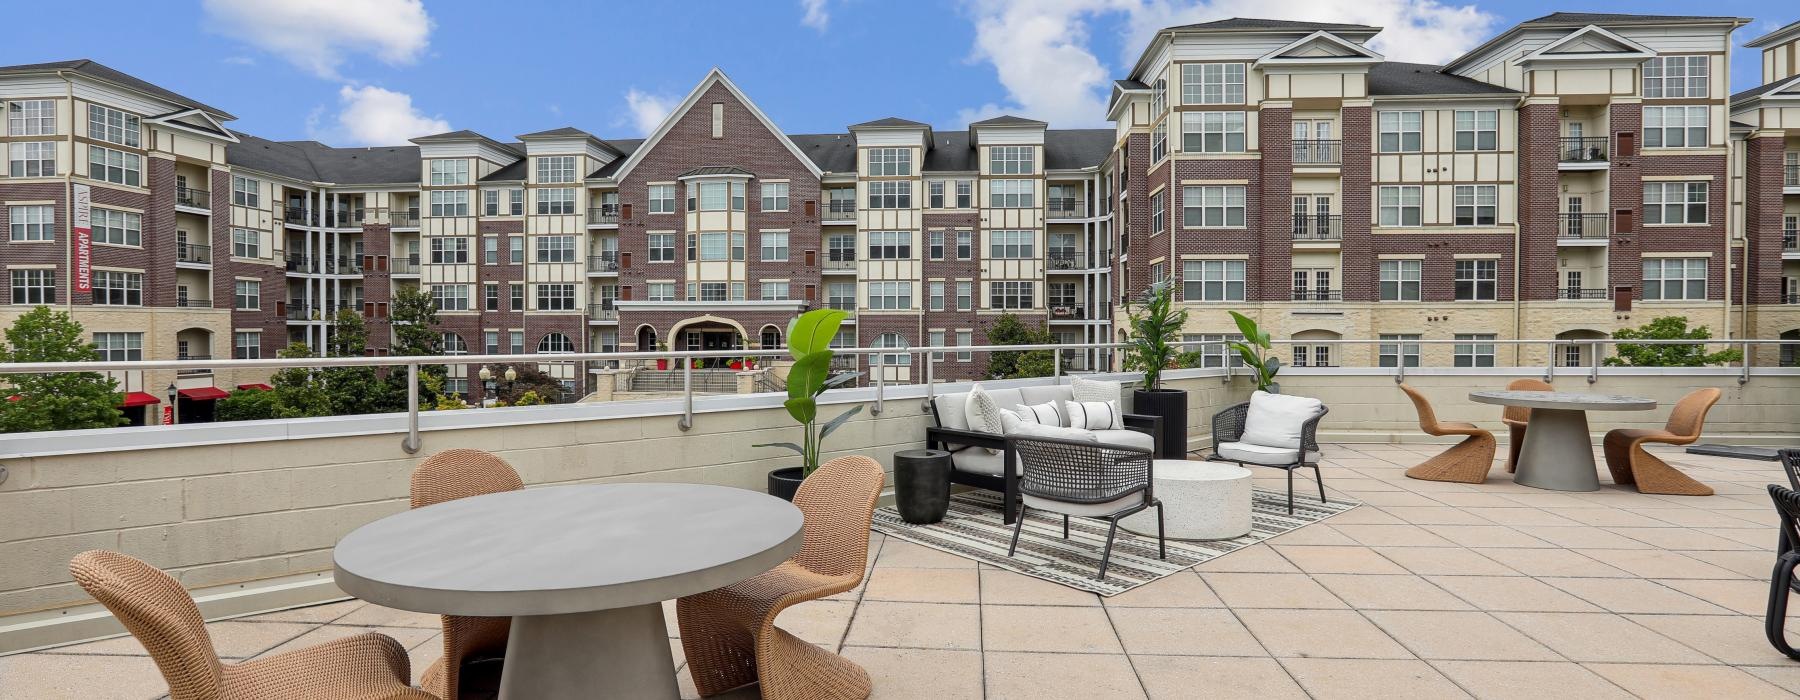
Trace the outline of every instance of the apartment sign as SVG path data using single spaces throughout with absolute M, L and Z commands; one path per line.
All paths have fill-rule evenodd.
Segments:
M 91 218 L 91 191 L 89 185 L 77 184 L 73 188 L 72 236 L 74 245 L 73 276 L 73 292 L 78 293 L 92 293 L 92 241 Z

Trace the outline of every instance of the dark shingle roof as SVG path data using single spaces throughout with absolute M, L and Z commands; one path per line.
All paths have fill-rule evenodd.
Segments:
M 1558 12 L 1522 22 L 1521 25 L 1580 25 L 1614 23 L 1679 23 L 1699 21 L 1738 21 L 1739 18 L 1726 16 L 1690 16 L 1606 13 Z
M 1117 132 L 1113 129 L 1102 128 L 1094 129 L 1046 130 L 1044 165 L 1046 170 L 1075 169 L 1101 165 L 1110 154 L 1117 140 Z
M 621 155 L 588 175 L 591 178 L 611 177 L 635 151 L 643 143 L 644 139 L 623 139 L 621 140 L 605 140 L 604 143 Z
M 549 137 L 576 136 L 593 137 L 588 132 L 572 127 L 561 127 L 559 128 L 525 134 L 518 136 L 518 138 L 523 139 L 537 137 Z
M 1253 18 L 1229 18 L 1208 22 L 1170 27 L 1164 30 L 1238 30 L 1283 29 L 1315 31 L 1332 31 L 1347 30 L 1380 31 L 1380 27 L 1357 24 L 1345 24 Z
M 229 113 L 88 59 L 63 61 L 0 67 L 0 74 L 34 73 L 66 70 L 135 90 L 181 106 L 200 109 L 228 120 L 237 118 Z
M 1796 21 L 1747 41 L 1742 45 L 1753 48 L 1763 48 L 1769 44 L 1776 43 L 1778 39 L 1783 39 L 1800 28 L 1800 21 Z
M 1786 78 L 1742 91 L 1733 95 L 1729 101 L 1736 102 L 1746 99 L 1760 96 L 1774 91 L 1777 89 L 1795 82 L 1796 78 L 1790 76 Z
M 895 117 L 884 118 L 852 125 L 851 129 L 866 127 L 924 127 L 929 128 L 927 124 Z
M 1517 94 L 1517 91 L 1468 78 L 1440 72 L 1441 67 L 1436 65 L 1395 62 L 1389 61 L 1371 65 L 1369 73 L 1369 91 L 1371 95 L 1452 95 L 1475 94 Z
M 1029 119 L 1011 115 L 1002 115 L 996 117 L 971 123 L 971 126 L 1047 126 L 1046 122 Z
M 931 149 L 927 151 L 921 166 L 922 171 L 933 172 L 958 172 L 977 171 L 979 165 L 976 151 L 972 145 L 969 131 L 935 132 Z M 854 171 L 853 163 L 848 169 Z
M 1143 90 L 1148 90 L 1150 87 L 1141 81 L 1126 79 L 1116 80 L 1114 84 L 1115 89 L 1132 91 Z
M 235 166 L 312 182 L 327 182 L 349 184 L 369 184 L 417 182 L 420 175 L 420 154 L 417 146 L 391 146 L 360 148 L 336 148 L 314 141 L 296 141 L 278 142 L 234 132 L 241 142 L 227 146 L 227 162 Z
M 519 159 L 481 178 L 480 182 L 521 182 L 525 180 L 528 172 L 528 161 L 524 159 Z
M 855 168 L 855 138 L 849 134 L 808 134 L 790 135 L 790 140 L 823 172 L 853 172 Z
M 678 176 L 683 178 L 687 177 L 704 176 L 731 175 L 754 176 L 752 172 L 736 166 L 701 166 L 685 172 Z
M 461 140 L 478 139 L 493 140 L 485 135 L 466 129 L 416 137 L 409 140 L 415 142 L 458 141 Z

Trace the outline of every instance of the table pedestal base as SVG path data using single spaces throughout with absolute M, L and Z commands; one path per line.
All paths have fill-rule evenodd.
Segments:
M 517 616 L 512 618 L 499 696 L 503 700 L 548 700 L 583 698 L 648 698 L 674 700 L 680 697 L 661 603 L 654 604 L 565 615 Z
M 1514 482 L 1527 486 L 1558 491 L 1596 491 L 1600 488 L 1584 411 L 1533 408 L 1518 461 Z

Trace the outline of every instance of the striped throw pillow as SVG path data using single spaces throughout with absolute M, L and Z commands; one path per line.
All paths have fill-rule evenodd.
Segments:
M 1061 427 L 1066 427 L 1067 424 L 1057 403 L 1053 401 L 1041 404 L 1021 406 L 1012 411 L 1019 416 L 1022 422 Z
M 1117 401 L 1067 401 L 1065 405 L 1069 427 L 1091 430 L 1119 430 L 1124 428 Z

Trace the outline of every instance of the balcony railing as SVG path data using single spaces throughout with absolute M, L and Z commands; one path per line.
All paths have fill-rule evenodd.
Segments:
M 1800 293 L 1794 294 L 1782 294 L 1780 303 L 1786 305 L 1793 305 L 1800 304 Z
M 1292 144 L 1293 153 L 1292 160 L 1295 165 L 1333 165 L 1341 163 L 1342 145 L 1340 140 L 1294 140 Z
M 406 258 L 396 258 L 391 260 L 390 267 L 392 274 L 406 274 L 415 275 L 420 273 L 420 260 L 416 257 L 410 257 Z
M 360 227 L 365 218 L 365 209 L 343 209 L 326 212 L 326 227 L 353 228 Z
M 1800 250 L 1800 230 L 1789 229 L 1784 231 L 1783 238 L 1783 251 L 1793 251 Z
M 1558 234 L 1560 240 L 1606 239 L 1610 234 L 1607 213 L 1586 213 L 1564 212 L 1558 214 L 1559 227 Z
M 1048 265 L 1051 270 L 1075 270 L 1085 268 L 1085 262 L 1080 254 L 1076 252 L 1061 252 L 1053 251 L 1048 254 Z
M 210 209 L 210 195 L 208 191 L 189 187 L 176 187 L 176 206 L 204 209 Z
M 1339 215 L 1296 215 L 1293 224 L 1293 240 L 1300 241 L 1316 240 L 1321 241 L 1342 240 L 1342 223 L 1343 217 Z
M 822 219 L 826 221 L 849 221 L 855 219 L 856 213 L 855 203 L 851 201 L 844 201 L 840 200 L 829 202 L 822 213 Z
M 277 213 L 283 223 L 306 225 L 310 223 L 306 214 L 305 208 L 298 206 L 287 206 L 280 209 Z
M 417 207 L 393 213 L 391 217 L 391 227 L 410 227 L 417 228 L 420 224 L 420 211 Z
M 828 270 L 854 270 L 856 266 L 856 259 L 854 253 L 847 251 L 832 251 L 827 257 L 823 264 L 823 269 Z
M 316 273 L 318 269 L 317 261 L 313 257 L 302 255 L 289 255 L 286 259 L 286 270 L 290 272 Z
M 1604 137 L 1565 137 L 1560 139 L 1561 161 L 1565 163 L 1594 162 L 1606 162 L 1608 158 L 1608 139 Z
M 210 299 L 205 298 L 187 297 L 178 297 L 175 301 L 175 306 L 181 308 L 211 308 L 212 304 Z
M 1087 216 L 1085 202 L 1075 198 L 1051 198 L 1046 201 L 1048 218 L 1083 218 Z
M 1052 319 L 1073 319 L 1077 320 L 1087 318 L 1085 305 L 1073 303 L 1058 303 L 1052 302 L 1049 306 L 1050 315 Z
M 598 206 L 587 209 L 587 223 L 592 224 L 615 224 L 619 222 L 619 206 L 615 204 Z
M 1293 294 L 1293 301 L 1342 301 L 1342 290 L 1295 288 Z
M 612 305 L 596 301 L 589 304 L 588 309 L 588 315 L 591 320 L 618 320 L 618 311 Z
M 176 249 L 178 262 L 206 264 L 211 263 L 210 246 L 184 243 L 178 243 Z
M 1565 287 L 1558 291 L 1559 298 L 1566 300 L 1590 300 L 1610 298 L 1610 290 L 1603 288 L 1585 288 Z
M 1784 165 L 1784 187 L 1800 187 L 1800 164 Z
M 600 255 L 589 256 L 587 269 L 591 272 L 617 272 L 619 268 L 618 258 L 616 253 L 608 253 Z

